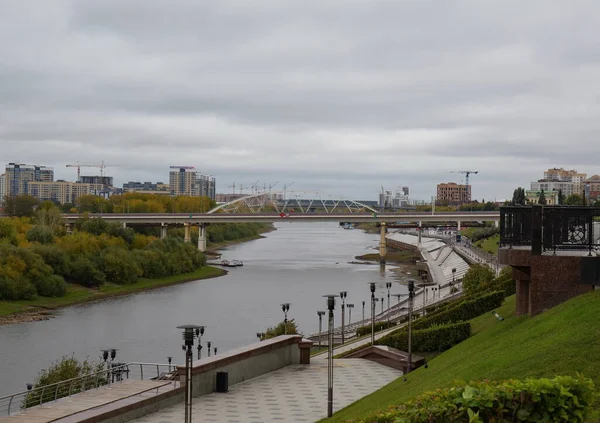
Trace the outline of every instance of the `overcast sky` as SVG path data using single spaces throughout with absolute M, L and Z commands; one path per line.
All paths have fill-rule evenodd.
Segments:
M 168 181 L 168 165 L 195 165 L 201 172 L 216 175 L 218 192 L 231 191 L 231 183 L 248 185 L 253 182 L 287 184 L 356 199 L 375 199 L 382 184 L 387 190 L 409 184 L 416 198 L 431 198 L 439 181 L 460 181 L 464 176 L 451 170 L 480 170 L 471 179 L 474 197 L 499 200 L 510 196 L 517 185 L 527 186 L 549 167 L 575 168 L 591 175 L 600 172 L 600 33 L 598 1 L 508 0 L 489 1 L 311 0 L 214 0 L 0 0 L 0 160 L 55 166 L 56 177 L 75 181 L 77 171 L 64 166 L 75 162 L 119 165 L 107 169 L 118 184 L 128 181 Z

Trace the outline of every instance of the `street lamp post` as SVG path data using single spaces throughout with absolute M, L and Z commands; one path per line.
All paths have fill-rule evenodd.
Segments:
M 101 350 L 103 354 L 102 357 L 106 365 L 107 371 L 107 383 L 111 383 L 111 372 L 112 364 L 114 361 L 116 357 L 117 349 L 107 349 L 105 350 Z
M 321 339 L 322 329 L 322 319 L 326 312 L 324 311 L 318 311 L 319 323 L 319 337 L 318 344 L 320 348 L 322 345 Z
M 204 325 L 199 327 L 198 344 L 197 348 L 198 352 L 198 359 L 201 359 L 201 352 L 202 348 L 201 341 L 201 337 L 204 335 L 205 329 Z
M 381 311 L 383 317 L 384 309 L 384 297 L 381 297 Z
M 353 307 L 354 309 L 354 304 L 347 304 L 348 309 L 349 313 L 349 317 L 348 326 L 351 326 L 351 314 Z
M 287 314 L 289 310 L 290 306 L 290 304 L 289 303 L 285 303 L 281 305 L 282 309 L 282 310 L 284 313 L 284 334 L 287 335 Z
M 193 354 L 192 350 L 195 338 L 200 336 L 200 330 L 201 326 L 193 325 L 184 325 L 176 327 L 183 330 L 184 345 L 182 347 L 186 353 L 186 374 L 185 397 L 185 423 L 192 423 L 192 370 Z
M 208 353 L 208 357 L 210 357 L 211 353 L 211 342 L 209 341 L 207 341 L 207 347 Z
M 327 301 L 327 307 L 329 312 L 328 317 L 328 389 L 327 412 L 327 416 L 331 417 L 333 413 L 333 346 L 334 324 L 334 317 L 335 301 L 336 295 L 326 295 Z
M 365 305 L 366 301 L 362 301 L 362 320 L 364 323 L 365 319 Z
M 342 314 L 341 331 L 341 341 L 342 345 L 344 344 L 345 340 L 345 298 L 347 297 L 347 293 L 346 291 L 342 291 L 339 296 L 340 296 L 342 302 L 341 309 Z
M 258 341 L 263 341 L 265 338 L 266 334 L 264 333 L 259 332 L 255 334 L 258 336 L 256 337 L 260 340 Z
M 407 373 L 410 373 L 412 369 L 412 313 L 413 309 L 414 287 L 414 280 L 408 280 L 409 300 L 409 307 L 408 330 L 408 366 Z
M 455 278 L 456 268 L 452 268 L 452 283 L 453 287 L 455 283 Z
M 375 304 L 376 300 L 375 296 L 376 284 L 373 282 L 370 283 L 371 299 L 371 325 L 372 329 L 371 340 L 371 345 L 374 346 L 375 337 L 374 333 L 375 333 L 374 329 L 375 315 Z
M 390 319 L 389 315 L 390 303 L 390 290 L 392 286 L 392 284 L 391 282 L 387 282 L 386 284 L 387 292 L 387 300 L 388 318 L 388 323 Z

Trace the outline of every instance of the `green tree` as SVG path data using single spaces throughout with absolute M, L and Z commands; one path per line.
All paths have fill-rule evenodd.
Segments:
M 5 219 L 0 219 L 0 243 L 8 243 L 16 246 L 18 245 L 17 234 L 16 226 L 14 224 L 13 219 L 3 218 Z
M 42 244 L 50 244 L 54 243 L 54 234 L 51 228 L 46 226 L 35 225 L 28 230 L 26 234 L 26 239 L 30 242 L 36 242 Z
M 298 334 L 298 328 L 296 323 L 294 319 L 292 319 L 287 321 L 287 327 L 284 321 L 282 321 L 278 324 L 276 326 L 270 327 L 266 330 L 265 335 L 265 339 L 273 338 L 287 333 L 289 335 L 294 334 Z
M 99 270 L 97 264 L 85 255 L 81 254 L 75 254 L 71 259 L 68 265 L 68 274 L 66 277 L 68 281 L 89 287 L 96 287 L 102 285 L 106 280 L 106 276 L 103 272 Z
M 65 233 L 64 220 L 63 221 L 61 210 L 52 203 L 48 202 L 44 202 L 37 210 L 34 217 L 34 222 L 38 225 L 51 228 L 54 234 L 61 235 Z
M 558 194 L 558 204 L 561 205 L 564 203 L 564 198 L 562 190 L 559 189 Z
M 12 197 L 6 197 L 4 208 L 6 213 L 11 216 L 22 217 L 24 216 L 31 217 L 34 215 L 35 211 L 39 204 L 39 200 L 35 197 L 28 195 L 20 195 Z
M 128 250 L 117 247 L 112 247 L 102 251 L 99 262 L 99 269 L 105 274 L 108 281 L 119 284 L 131 284 L 136 282 L 139 277 L 143 274 L 143 270 L 139 265 L 133 254 Z
M 492 283 L 495 278 L 494 272 L 487 266 L 482 264 L 474 264 L 469 269 L 464 276 L 462 282 L 463 289 L 467 295 L 474 294 L 490 288 Z
M 52 363 L 48 369 L 44 369 L 38 373 L 33 386 L 33 390 L 27 395 L 23 401 L 23 406 L 26 408 L 38 405 L 45 402 L 54 401 L 55 395 L 59 398 L 65 397 L 75 393 L 81 392 L 87 385 L 87 389 L 100 385 L 105 385 L 107 380 L 104 374 L 104 363 L 86 360 L 80 361 L 72 357 L 64 356 L 58 361 Z M 41 389 L 37 389 L 48 385 L 75 378 L 86 376 L 89 375 L 89 380 L 83 380 L 64 389 L 42 391 Z
M 519 187 L 514 190 L 513 194 L 512 205 L 525 205 L 526 197 L 524 188 L 520 187 Z
M 564 204 L 566 205 L 570 205 L 577 206 L 582 204 L 582 202 L 581 197 L 577 194 L 572 194 L 565 199 Z
M 542 205 L 546 205 L 547 204 L 547 200 L 545 196 L 544 190 L 541 190 L 540 195 L 538 200 L 538 204 Z

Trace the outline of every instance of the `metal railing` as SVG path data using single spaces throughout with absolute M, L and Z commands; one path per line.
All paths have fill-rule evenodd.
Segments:
M 40 405 L 73 395 L 124 381 L 129 379 L 138 380 L 174 380 L 174 389 L 178 384 L 176 377 L 176 365 L 172 364 L 146 363 L 134 362 L 130 363 L 108 363 L 105 369 L 70 379 L 12 394 L 0 398 L 0 416 L 16 414 L 27 408 Z
M 562 250 L 591 251 L 600 248 L 600 225 L 597 221 L 600 217 L 600 208 L 594 207 L 566 206 L 509 206 L 500 208 L 500 245 L 509 247 L 518 246 L 539 246 L 538 251 L 558 251 Z

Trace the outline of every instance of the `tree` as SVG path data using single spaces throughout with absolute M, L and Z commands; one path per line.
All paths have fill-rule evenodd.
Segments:
M 526 197 L 524 188 L 520 187 L 516 188 L 513 193 L 512 205 L 525 205 Z
M 561 205 L 564 203 L 564 198 L 562 190 L 559 189 L 558 194 L 558 204 Z
M 582 201 L 581 202 L 581 197 L 577 194 L 572 194 L 565 199 L 564 204 L 567 205 L 572 205 L 574 206 L 581 205 Z
M 462 281 L 463 289 L 466 294 L 470 295 L 490 288 L 495 276 L 493 271 L 488 266 L 481 264 L 474 264 L 469 269 L 464 276 Z
M 44 202 L 38 209 L 35 213 L 34 222 L 38 225 L 51 228 L 54 234 L 59 235 L 64 234 L 65 230 L 61 210 L 52 203 Z
M 29 217 L 33 216 L 36 209 L 39 204 L 39 200 L 33 196 L 27 195 L 19 195 L 12 197 L 6 197 L 5 204 L 4 208 L 6 213 L 11 216 L 21 217 L 25 216 Z
M 36 242 L 40 244 L 50 244 L 54 243 L 54 235 L 53 230 L 46 226 L 35 225 L 28 230 L 26 234 L 26 239 L 30 242 Z
M 274 327 L 270 327 L 266 330 L 265 335 L 265 339 L 273 338 L 281 335 L 288 334 L 288 335 L 293 334 L 298 334 L 298 329 L 294 319 L 292 319 L 287 321 L 287 327 L 284 321 L 282 321 Z
M 541 190 L 540 195 L 538 200 L 538 204 L 542 205 L 546 205 L 547 203 L 547 201 L 545 195 L 544 190 Z
M 586 206 L 586 195 L 584 190 L 582 193 L 582 201 L 581 205 L 584 206 Z
M 50 368 L 41 370 L 38 374 L 33 385 L 33 389 L 23 400 L 23 406 L 26 408 L 38 405 L 45 402 L 54 401 L 56 392 L 57 398 L 65 397 L 82 391 L 85 386 L 89 387 L 101 386 L 107 384 L 107 380 L 104 374 L 104 363 L 100 362 L 92 362 L 87 359 L 83 361 L 79 361 L 73 357 L 63 356 L 62 359 L 51 364 Z M 43 393 L 41 389 L 36 389 L 44 386 L 79 377 L 85 376 L 90 374 L 90 380 L 85 383 L 74 384 L 67 389 L 57 390 L 49 395 Z M 41 397 L 42 393 L 45 396 Z

